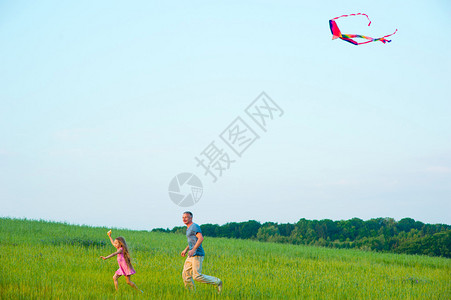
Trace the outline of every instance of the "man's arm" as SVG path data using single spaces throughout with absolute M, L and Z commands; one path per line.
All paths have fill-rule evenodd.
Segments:
M 198 248 L 202 244 L 203 240 L 203 236 L 202 233 L 198 232 L 196 235 L 196 236 L 198 239 L 196 243 L 193 248 L 194 249 L 192 249 L 188 252 L 188 256 L 190 257 L 193 256 Z
M 188 251 L 189 249 L 189 245 L 181 252 L 181 256 L 183 256 L 184 257 Z

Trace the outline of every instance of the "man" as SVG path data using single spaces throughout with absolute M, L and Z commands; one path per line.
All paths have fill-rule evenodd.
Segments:
M 184 257 L 188 254 L 188 256 L 185 261 L 182 276 L 184 281 L 185 287 L 194 288 L 194 280 L 203 283 L 216 285 L 219 294 L 221 292 L 223 284 L 221 280 L 215 277 L 202 274 L 201 272 L 203 259 L 205 254 L 202 247 L 203 237 L 200 226 L 197 224 L 192 222 L 193 215 L 190 211 L 183 212 L 183 222 L 187 227 L 186 235 L 188 242 L 188 246 L 181 252 L 181 256 Z

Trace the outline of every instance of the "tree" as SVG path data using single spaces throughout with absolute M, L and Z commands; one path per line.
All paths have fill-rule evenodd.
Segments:
M 279 231 L 276 224 L 266 223 L 261 227 L 259 229 L 257 235 L 257 239 L 260 241 L 269 241 L 271 238 L 272 237 L 279 235 Z
M 203 235 L 213 237 L 217 237 L 218 235 L 220 226 L 216 224 L 202 224 L 204 225 L 200 225 Z
M 279 224 L 278 227 L 279 232 L 281 236 L 285 236 L 287 237 L 291 235 L 291 232 L 295 229 L 295 225 L 293 224 L 285 223 L 287 224 Z
M 262 225 L 258 222 L 254 220 L 252 220 L 245 222 L 241 223 L 240 230 L 240 238 L 245 239 L 256 238 L 257 236 L 258 231 L 261 226 Z
M 397 223 L 397 227 L 399 231 L 409 232 L 411 229 L 415 228 L 415 220 L 411 218 L 403 218 Z

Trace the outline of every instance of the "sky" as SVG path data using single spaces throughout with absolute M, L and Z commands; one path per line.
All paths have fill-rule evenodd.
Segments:
M 296 223 L 300 218 L 341 220 L 356 217 L 366 220 L 379 217 L 403 218 L 407 216 L 426 223 L 451 223 L 451 103 L 449 93 L 451 81 L 451 41 L 446 38 L 451 12 L 449 1 L 357 1 L 258 1 L 93 1 L 0 1 L 0 217 L 39 219 L 78 224 L 145 230 L 183 226 L 181 215 L 187 209 L 194 213 L 194 222 L 221 224 L 254 220 L 261 222 Z M 202 195 L 194 205 L 183 208 L 172 201 L 169 194 L 170 182 L 180 173 L 191 173 L 202 183 Z M 379 37 L 398 31 L 387 44 L 377 42 L 356 46 L 338 39 L 332 40 L 328 21 L 338 15 L 366 12 L 372 22 L 370 27 L 364 16 L 337 19 L 341 32 Z M 204 168 L 197 162 L 215 149 L 221 170 Z M 233 141 L 243 150 L 238 156 L 225 141 L 234 128 L 241 132 Z M 263 130 L 248 112 L 257 106 L 265 113 Z M 272 110 L 265 110 L 259 97 L 263 93 Z M 185 184 L 179 192 L 188 196 L 191 185 Z

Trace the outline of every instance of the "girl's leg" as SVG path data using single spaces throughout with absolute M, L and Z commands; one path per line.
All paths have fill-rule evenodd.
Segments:
M 130 280 L 131 276 L 132 275 L 125 275 L 127 284 L 129 284 L 129 285 L 137 290 L 142 292 L 142 290 L 138 290 L 140 289 L 135 285 L 135 283 Z
M 119 275 L 115 273 L 113 277 L 114 285 L 115 285 L 115 289 L 118 290 L 118 278 L 122 275 Z

